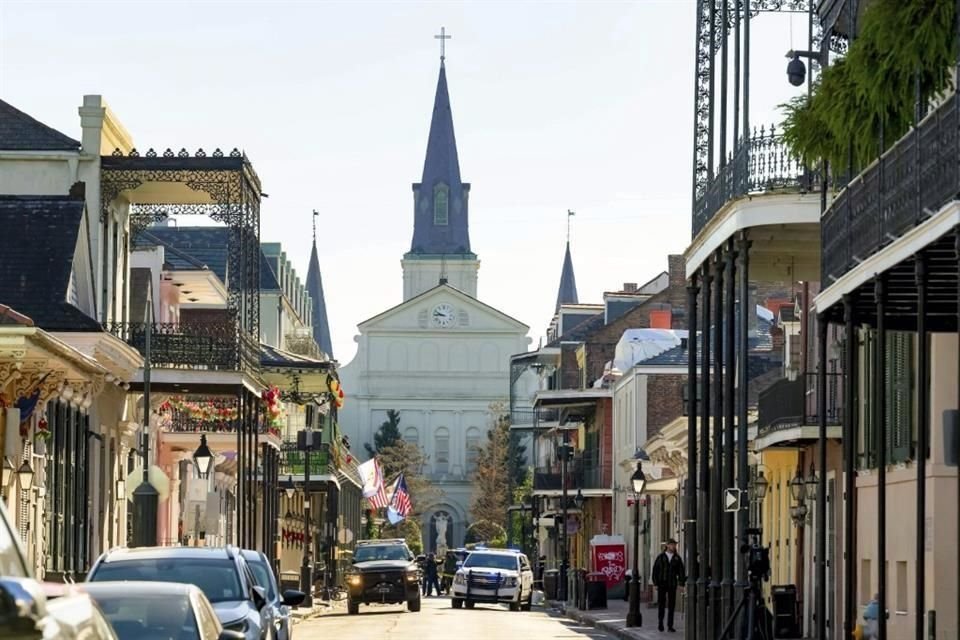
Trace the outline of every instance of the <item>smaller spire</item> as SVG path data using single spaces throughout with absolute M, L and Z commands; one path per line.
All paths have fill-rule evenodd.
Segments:
M 309 263 L 306 284 L 308 293 L 311 297 L 312 307 L 312 328 L 313 336 L 317 344 L 324 353 L 333 359 L 332 344 L 319 263 L 316 239 L 316 220 L 319 214 L 313 209 L 313 245 Z
M 566 244 L 566 248 L 557 298 L 555 313 L 559 312 L 561 304 L 574 304 L 578 303 L 578 297 L 576 284 L 570 248 L 569 239 Z

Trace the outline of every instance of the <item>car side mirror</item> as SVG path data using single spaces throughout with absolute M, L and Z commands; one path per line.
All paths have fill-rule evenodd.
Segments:
M 243 633 L 238 631 L 233 630 L 229 630 L 224 629 L 220 633 L 217 640 L 245 640 L 245 637 Z
M 255 605 L 257 610 L 261 610 L 267 603 L 266 593 L 263 587 L 258 586 L 254 586 L 252 589 L 252 599 Z
M 282 604 L 287 606 L 296 607 L 302 604 L 307 595 L 299 590 L 291 590 L 283 591 L 282 598 Z

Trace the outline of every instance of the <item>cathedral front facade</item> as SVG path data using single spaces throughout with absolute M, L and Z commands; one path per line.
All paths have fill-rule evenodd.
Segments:
M 470 249 L 468 215 L 470 185 L 461 181 L 447 86 L 445 64 L 441 63 L 422 179 L 414 185 L 414 229 L 410 250 L 402 257 L 403 302 L 359 324 L 358 349 L 354 360 L 340 369 L 340 379 L 350 398 L 339 415 L 341 427 L 357 452 L 364 443 L 373 443 L 374 434 L 387 419 L 387 410 L 399 411 L 402 438 L 421 446 L 428 459 L 424 474 L 436 488 L 433 504 L 413 505 L 421 515 L 425 550 L 462 545 L 466 528 L 471 522 L 472 481 L 478 447 L 485 443 L 492 423 L 491 406 L 501 402 L 505 411 L 509 392 L 509 356 L 528 350 L 528 326 L 476 298 L 480 260 Z

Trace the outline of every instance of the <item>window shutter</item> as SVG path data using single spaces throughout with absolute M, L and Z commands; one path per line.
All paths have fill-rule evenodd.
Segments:
M 864 334 L 864 345 L 862 363 L 862 370 L 864 374 L 862 378 L 864 386 L 863 393 L 861 443 L 861 457 L 860 462 L 861 468 L 873 468 L 876 464 L 876 430 L 874 422 L 875 414 L 875 380 L 878 373 L 875 366 L 876 361 L 874 332 L 868 329 Z
M 892 361 L 889 369 L 892 379 L 892 387 L 888 391 L 892 405 L 892 411 L 890 415 L 891 462 L 904 462 L 910 458 L 913 432 L 913 381 L 912 334 L 904 333 L 897 333 L 892 341 Z

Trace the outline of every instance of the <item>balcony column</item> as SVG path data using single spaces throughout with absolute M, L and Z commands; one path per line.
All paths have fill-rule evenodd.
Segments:
M 924 640 L 925 601 L 924 594 L 926 583 L 925 561 L 926 523 L 926 474 L 929 443 L 930 382 L 929 361 L 929 338 L 927 328 L 927 266 L 923 253 L 916 256 L 917 316 L 918 351 L 917 362 L 918 371 L 917 416 L 917 441 L 916 460 L 917 482 L 916 493 L 917 507 L 916 522 L 917 529 L 916 542 L 915 631 L 917 640 Z
M 250 416 L 252 463 L 250 467 L 251 500 L 250 505 L 251 512 L 250 531 L 250 538 L 253 548 L 262 550 L 264 542 L 257 540 L 258 521 L 262 516 L 262 510 L 257 508 L 258 498 L 263 502 L 262 487 L 257 477 L 260 461 L 259 438 L 259 430 L 260 406 L 257 400 L 253 399 Z M 262 493 L 258 497 L 258 492 Z
M 857 394 L 859 386 L 857 361 L 859 343 L 856 325 L 853 295 L 847 294 L 843 299 L 846 334 L 844 344 L 844 366 L 845 374 L 844 389 L 843 446 L 844 468 L 844 516 L 843 520 L 844 542 L 844 578 L 843 582 L 844 596 L 844 637 L 851 638 L 859 619 L 856 592 L 856 513 L 855 504 L 856 488 L 855 484 L 856 476 L 857 409 L 858 403 Z
M 697 275 L 695 273 L 688 282 L 687 291 L 688 364 L 687 393 L 688 400 L 687 415 L 687 474 L 685 486 L 686 505 L 684 535 L 684 546 L 690 583 L 696 586 L 700 580 L 699 567 L 699 544 L 697 521 L 698 513 L 697 458 L 697 414 L 698 410 L 697 359 L 697 305 L 699 288 Z M 697 614 L 699 603 L 697 589 L 693 588 L 685 612 L 685 640 L 697 640 Z
M 229 541 L 243 547 L 243 536 L 244 517 L 243 508 L 245 494 L 243 470 L 245 462 L 245 458 L 243 448 L 244 444 L 243 435 L 245 421 L 244 416 L 246 390 L 241 386 L 237 391 L 236 399 L 237 405 L 237 416 L 235 420 L 236 436 L 237 440 L 236 465 L 237 482 L 235 496 L 237 509 L 235 507 L 236 521 L 236 539 Z
M 724 562 L 724 550 L 729 541 L 723 537 L 723 519 L 724 514 L 722 500 L 723 464 L 724 408 L 723 404 L 725 368 L 727 364 L 724 360 L 724 267 L 722 248 L 716 253 L 714 261 L 716 292 L 713 298 L 714 308 L 714 365 L 713 456 L 713 471 L 711 483 L 711 497 L 712 509 L 710 525 L 713 532 L 711 550 L 711 604 L 713 608 L 710 617 L 713 622 L 715 631 L 722 627 L 721 613 L 723 609 L 721 595 L 721 578 Z
M 701 376 L 700 380 L 702 413 L 700 433 L 700 461 L 698 491 L 699 521 L 704 525 L 698 528 L 699 575 L 696 587 L 699 607 L 697 614 L 697 629 L 703 631 L 703 637 L 712 637 L 713 625 L 708 624 L 708 614 L 709 580 L 712 568 L 709 552 L 713 533 L 709 525 L 712 506 L 710 498 L 710 420 L 711 408 L 710 401 L 711 379 L 711 292 L 712 276 L 710 272 L 709 263 L 705 262 L 701 269 L 703 321 L 701 331 Z
M 818 638 L 827 639 L 827 623 L 826 619 L 827 603 L 826 553 L 827 535 L 827 458 L 826 454 L 827 438 L 827 404 L 826 391 L 827 339 L 828 323 L 825 315 L 821 314 L 817 318 L 817 348 L 818 356 L 817 369 L 818 373 L 817 382 L 818 444 L 818 463 L 819 471 L 817 492 L 815 577 L 816 583 L 814 590 L 817 634 Z
M 876 324 L 877 338 L 875 342 L 876 354 L 874 360 L 873 382 L 875 390 L 874 430 L 877 441 L 878 474 L 877 497 L 877 556 L 879 607 L 880 613 L 878 622 L 879 640 L 887 640 L 887 621 L 884 612 L 888 608 L 887 595 L 887 573 L 884 569 L 887 561 L 886 544 L 886 477 L 887 455 L 886 426 L 886 397 L 885 372 L 887 367 L 886 356 L 886 329 L 885 324 L 886 284 L 882 273 L 875 280 Z
M 734 377 L 736 314 L 735 304 L 736 282 L 736 255 L 734 239 L 728 241 L 725 259 L 725 267 L 726 273 L 724 303 L 724 319 L 722 325 L 725 336 L 723 345 L 724 359 L 727 369 L 724 379 L 724 391 L 722 395 L 724 409 L 724 424 L 722 478 L 721 492 L 726 489 L 734 487 L 734 459 L 735 381 Z M 722 533 L 724 541 L 723 554 L 723 575 L 722 588 L 723 606 L 721 610 L 722 624 L 733 613 L 735 605 L 734 582 L 734 569 L 738 546 L 735 537 L 735 517 L 733 512 L 723 512 Z
M 742 495 L 749 495 L 748 434 L 749 348 L 749 331 L 751 314 L 756 315 L 751 302 L 749 278 L 749 250 L 751 245 L 747 231 L 743 231 L 740 238 L 738 254 L 740 262 L 738 274 L 739 278 L 739 340 L 737 361 L 738 365 L 737 398 L 738 419 L 737 450 L 737 467 L 738 486 Z M 750 510 L 741 508 L 738 514 L 737 528 L 740 545 L 746 544 L 748 540 L 746 532 L 750 525 Z M 738 566 L 738 592 L 748 584 L 746 557 L 741 554 Z

